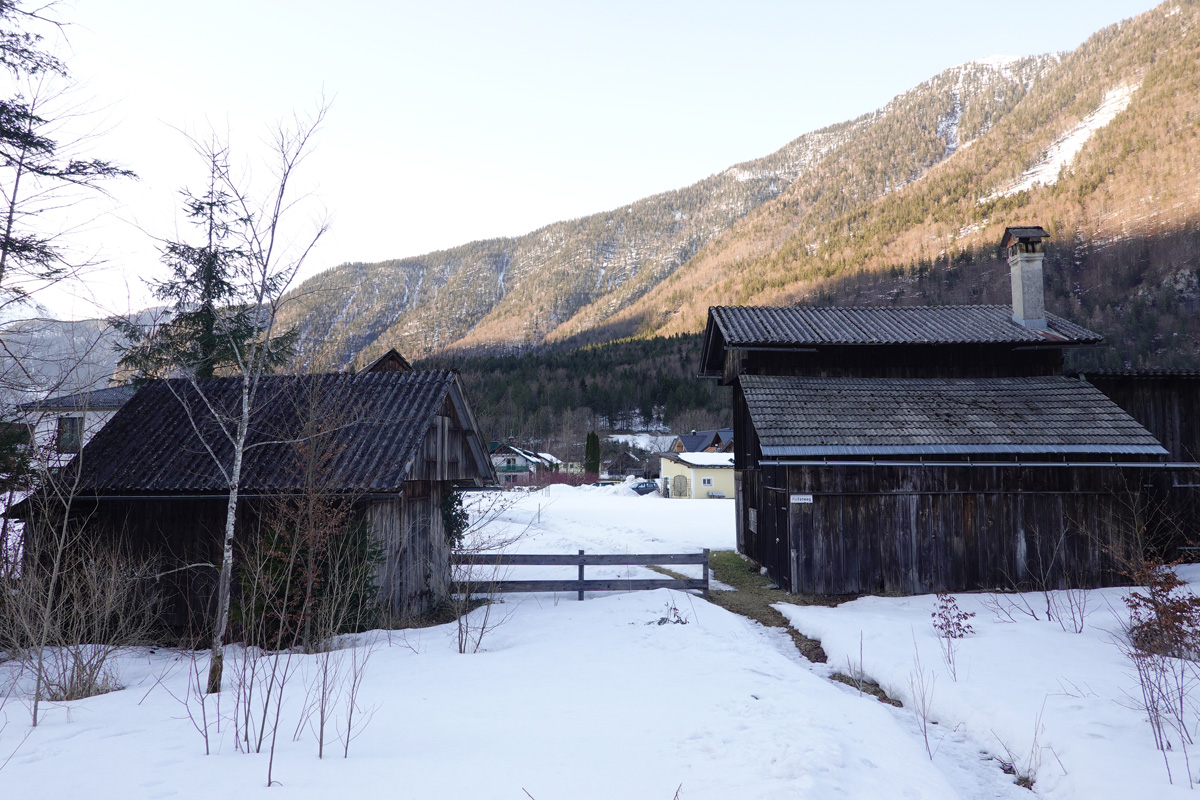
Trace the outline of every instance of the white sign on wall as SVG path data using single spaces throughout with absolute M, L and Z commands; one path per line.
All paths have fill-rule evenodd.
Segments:
M 813 494 L 792 494 L 789 501 L 793 504 L 813 504 Z

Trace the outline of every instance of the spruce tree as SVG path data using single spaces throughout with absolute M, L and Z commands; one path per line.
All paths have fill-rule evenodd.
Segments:
M 221 185 L 223 149 L 210 150 L 208 186 L 201 195 L 183 191 L 185 215 L 201 232 L 198 243 L 168 242 L 163 247 L 163 263 L 172 271 L 168 279 L 150 282 L 155 296 L 170 303 L 169 317 L 163 324 L 148 327 L 120 317 L 109 321 L 129 340 L 119 364 L 139 380 L 167 377 L 180 371 L 194 379 L 210 378 L 222 372 L 242 372 L 245 364 L 248 347 L 266 329 L 266 317 L 255 302 L 246 302 L 244 290 L 248 253 L 234 241 L 237 227 L 245 222 L 239 214 L 232 195 Z M 286 363 L 292 354 L 296 337 L 294 330 L 274 336 L 266 343 L 265 366 L 272 370 Z
M 595 431 L 589 431 L 586 438 L 585 445 L 585 449 L 584 470 L 586 474 L 595 475 L 599 475 L 601 458 L 599 437 Z

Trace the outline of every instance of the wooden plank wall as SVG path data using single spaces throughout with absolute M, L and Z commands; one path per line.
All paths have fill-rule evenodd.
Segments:
M 1195 462 L 1200 459 L 1200 376 L 1090 376 L 1086 378 L 1148 430 L 1167 448 L 1173 461 Z
M 441 515 L 442 484 L 435 481 L 409 481 L 404 484 L 404 499 L 380 499 L 367 502 L 365 514 L 372 535 L 382 544 L 385 558 L 379 573 L 380 595 L 394 613 L 403 618 L 424 613 L 448 597 L 450 577 L 449 550 Z
M 795 376 L 925 378 L 1010 377 L 1061 375 L 1063 363 L 1061 349 L 1022 350 L 1010 345 L 963 344 L 959 345 L 827 346 L 789 352 L 728 350 L 722 374 L 722 383 L 731 385 L 739 374 Z
M 787 468 L 787 491 L 765 495 L 788 519 L 794 591 L 825 594 L 888 593 L 910 594 L 944 590 L 1100 586 L 1124 582 L 1113 556 L 1131 543 L 1134 521 L 1132 517 L 1140 476 L 1127 476 L 1112 468 L 920 467 L 792 467 Z M 812 504 L 790 504 L 790 494 L 813 494 Z

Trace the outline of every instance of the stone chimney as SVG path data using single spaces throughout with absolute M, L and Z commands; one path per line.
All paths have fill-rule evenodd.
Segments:
M 1012 293 L 1013 320 L 1024 327 L 1041 330 L 1047 329 L 1044 301 L 1043 243 L 1050 235 L 1040 226 L 1007 227 L 1000 245 L 1006 250 L 1010 269 Z

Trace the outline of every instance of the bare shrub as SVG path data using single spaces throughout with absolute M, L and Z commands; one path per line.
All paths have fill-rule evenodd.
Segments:
M 909 676 L 910 705 L 917 715 L 921 726 L 921 730 L 928 757 L 932 760 L 934 752 L 930 742 L 929 729 L 936 678 L 935 674 L 924 669 L 920 659 L 919 652 L 914 638 L 914 667 Z
M 965 612 L 958 607 L 955 598 L 948 594 L 940 593 L 936 595 L 937 600 L 935 609 L 932 613 L 932 623 L 945 662 L 953 680 L 957 681 L 956 653 L 959 641 L 975 632 L 968 621 L 975 616 L 975 612 Z
M 0 577 L 0 638 L 0 648 L 19 661 L 22 671 L 33 678 L 34 702 L 76 700 L 121 688 L 112 659 L 122 649 L 148 643 L 158 630 L 158 595 L 154 588 L 157 571 L 153 563 L 131 557 L 120 547 L 84 537 L 72 528 L 70 547 L 57 547 L 55 542 L 33 537 L 27 540 L 22 568 L 6 570 Z
M 513 518 L 516 507 L 523 497 L 522 493 L 500 492 L 473 493 L 467 506 L 468 518 L 453 544 L 455 590 L 451 594 L 451 610 L 456 620 L 458 652 L 477 653 L 486 634 L 507 619 L 507 615 L 497 614 L 495 608 L 499 582 L 505 575 L 506 567 L 485 563 L 485 556 L 502 554 L 522 539 L 528 532 L 532 521 L 522 523 Z
M 1169 781 L 1173 779 L 1168 752 L 1182 752 L 1190 788 L 1193 782 L 1188 748 L 1194 744 L 1192 732 L 1199 711 L 1192 694 L 1200 678 L 1196 657 L 1200 647 L 1200 598 L 1187 591 L 1171 565 L 1150 562 L 1139 571 L 1138 582 L 1145 586 L 1145 592 L 1133 590 L 1123 599 L 1130 613 L 1125 639 L 1119 643 L 1122 652 L 1130 661 L 1137 677 L 1141 696 L 1133 704 L 1147 715 L 1157 749 L 1162 753 Z

